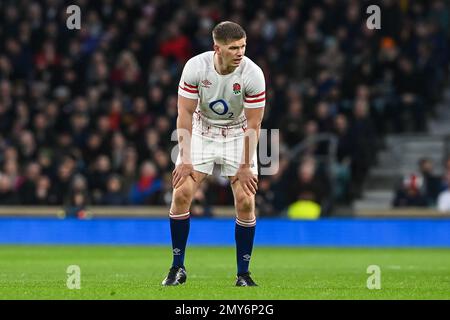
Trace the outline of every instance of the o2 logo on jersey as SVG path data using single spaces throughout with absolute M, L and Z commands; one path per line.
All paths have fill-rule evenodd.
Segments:
M 229 108 L 227 102 L 221 99 L 213 101 L 209 104 L 209 108 L 216 114 L 221 116 L 226 114 L 229 116 L 226 118 L 230 119 L 232 119 L 234 118 L 234 114 L 235 113 L 231 112 L 228 113 Z
M 228 112 L 229 108 L 227 104 L 224 100 L 220 99 L 212 102 L 209 104 L 209 108 L 215 113 L 218 115 L 224 115 Z

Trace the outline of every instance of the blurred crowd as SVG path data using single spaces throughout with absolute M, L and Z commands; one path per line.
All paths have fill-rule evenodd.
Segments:
M 385 133 L 426 132 L 426 118 L 432 116 L 447 80 L 449 67 L 449 2 L 444 0 L 418 1 L 399 0 L 363 1 L 315 0 L 269 1 L 131 0 L 66 1 L 54 0 L 0 1 L 0 204 L 62 205 L 80 209 L 90 204 L 112 205 L 168 205 L 171 199 L 171 153 L 175 142 L 171 140 L 177 114 L 177 86 L 184 63 L 194 55 L 212 49 L 211 29 L 221 20 L 232 20 L 242 25 L 247 32 L 247 55 L 264 70 L 267 86 L 267 103 L 263 128 L 280 128 L 280 171 L 274 176 L 261 176 L 257 202 L 261 215 L 270 216 L 282 214 L 299 201 L 309 201 L 323 214 L 330 214 L 335 203 L 349 203 L 359 196 L 369 168 L 376 163 L 376 155 Z M 211 215 L 211 205 L 232 205 L 233 198 L 227 181 L 214 175 L 195 195 L 193 215 Z M 369 30 L 366 26 L 366 6 L 377 3 L 381 9 L 381 30 Z M 81 9 L 81 30 L 68 30 L 66 7 L 76 3 Z

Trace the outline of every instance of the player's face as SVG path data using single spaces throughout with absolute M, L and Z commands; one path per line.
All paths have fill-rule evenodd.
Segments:
M 227 43 L 228 44 L 222 44 L 218 45 L 219 49 L 218 52 L 222 59 L 224 65 L 228 67 L 233 67 L 235 68 L 239 66 L 245 54 L 246 42 L 246 38 L 242 38 L 242 39 Z

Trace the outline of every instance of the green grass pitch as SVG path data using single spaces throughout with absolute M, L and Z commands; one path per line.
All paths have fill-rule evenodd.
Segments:
M 250 269 L 259 287 L 250 288 L 234 287 L 235 273 L 235 252 L 233 247 L 188 247 L 186 262 L 188 282 L 180 287 L 163 287 L 159 284 L 165 276 L 171 263 L 171 252 L 168 247 L 86 246 L 0 246 L 0 299 L 220 299 L 240 300 L 245 299 L 444 299 L 450 299 L 450 249 L 379 249 L 303 248 L 255 247 Z M 366 286 L 368 265 L 378 265 L 381 270 L 381 290 L 369 290 Z M 68 275 L 66 271 L 69 265 L 78 265 L 81 270 L 81 289 L 69 290 L 66 285 Z

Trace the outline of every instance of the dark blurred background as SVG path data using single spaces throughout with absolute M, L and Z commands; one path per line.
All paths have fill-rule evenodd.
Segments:
M 446 161 L 450 104 L 449 90 L 450 2 L 442 0 L 426 1 L 391 0 L 377 1 L 299 0 L 295 1 L 189 1 L 99 0 L 93 1 L 25 0 L 9 1 L 1 0 L 0 5 L 0 205 L 54 205 L 67 207 L 67 214 L 80 216 L 78 210 L 93 205 L 169 205 L 171 198 L 171 152 L 175 142 L 171 141 L 177 114 L 177 85 L 185 62 L 194 55 L 212 49 L 211 29 L 220 21 L 231 20 L 242 25 L 247 33 L 247 55 L 265 71 L 267 89 L 267 102 L 263 128 L 280 130 L 280 171 L 274 176 L 261 176 L 257 202 L 259 215 L 300 217 L 306 211 L 328 216 L 351 211 L 357 206 L 362 209 L 397 206 L 439 207 L 450 182 L 450 161 Z M 212 205 L 233 205 L 233 198 L 227 180 L 214 175 L 197 191 L 192 209 L 195 216 L 214 216 Z M 81 7 L 81 30 L 69 30 L 66 26 L 66 7 L 74 3 Z M 366 7 L 376 3 L 381 9 L 381 30 L 368 30 Z

